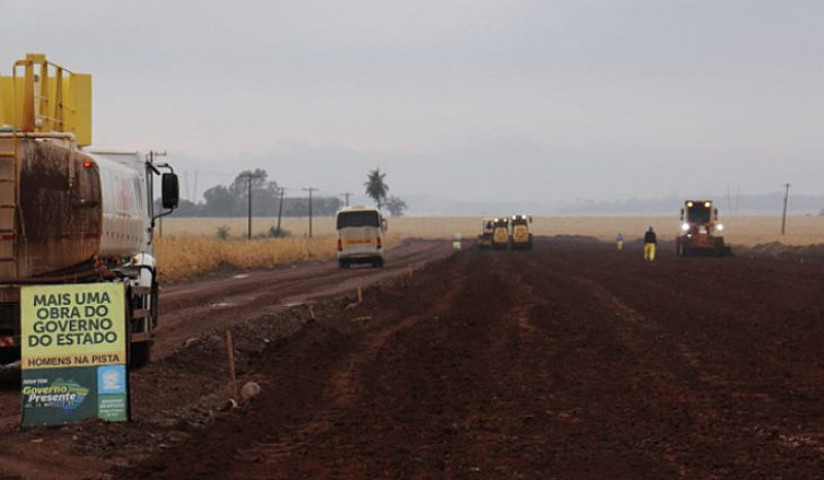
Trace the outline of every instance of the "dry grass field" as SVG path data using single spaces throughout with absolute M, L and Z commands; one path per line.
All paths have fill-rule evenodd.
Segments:
M 663 240 L 675 237 L 679 231 L 679 221 L 677 216 L 667 217 L 630 217 L 614 216 L 592 217 L 535 217 L 532 229 L 536 235 L 583 235 L 611 241 L 617 232 L 622 232 L 628 240 L 641 237 L 648 226 L 653 226 Z M 779 242 L 790 245 L 804 245 L 824 243 L 824 217 L 789 217 L 787 221 L 787 235 L 780 236 L 781 217 L 742 217 L 722 218 L 727 239 L 732 245 L 751 246 L 768 243 Z M 414 217 L 388 218 L 390 233 L 402 237 L 451 239 L 456 232 L 466 237 L 474 237 L 480 232 L 482 218 L 460 217 L 455 218 L 443 217 L 422 218 Z M 246 238 L 246 218 L 182 218 L 164 220 L 164 234 L 186 234 L 199 237 L 215 238 L 218 227 L 228 225 L 231 238 Z M 305 218 L 288 218 L 283 220 L 283 228 L 296 237 L 307 236 L 309 221 Z M 330 217 L 320 217 L 313 220 L 313 235 L 318 236 L 334 236 L 334 219 Z M 264 235 L 275 222 L 270 218 L 254 218 L 253 223 L 253 234 Z
M 276 239 L 264 237 L 274 223 L 271 219 L 253 218 L 253 235 L 260 237 L 246 242 L 246 218 L 204 218 L 164 219 L 163 235 L 156 239 L 157 254 L 162 278 L 168 281 L 196 275 L 217 269 L 222 265 L 244 268 L 267 268 L 301 261 L 334 259 L 335 255 L 334 220 L 329 217 L 314 218 L 313 227 L 313 238 L 308 238 L 308 218 L 285 218 L 282 227 L 292 236 Z M 649 226 L 653 226 L 658 233 L 660 240 L 672 240 L 679 233 L 678 217 L 611 217 L 535 217 L 531 228 L 536 235 L 579 235 L 595 237 L 605 241 L 612 241 L 616 233 L 621 232 L 629 242 L 640 237 Z M 824 217 L 790 217 L 787 221 L 787 235 L 780 236 L 780 217 L 738 217 L 725 220 L 725 236 L 733 248 L 778 242 L 789 245 L 824 244 Z M 457 233 L 468 239 L 475 237 L 481 228 L 481 218 L 426 218 L 403 217 L 389 219 L 390 234 L 387 239 L 387 249 L 406 238 L 451 239 Z M 229 226 L 229 240 L 217 239 L 217 231 L 220 226 Z
M 162 281 L 168 281 L 189 277 L 215 270 L 222 266 L 241 268 L 270 268 L 302 261 L 335 259 L 337 245 L 331 236 L 316 237 L 262 238 L 249 241 L 241 239 L 225 241 L 212 237 L 168 233 L 162 237 L 156 239 L 155 245 Z M 391 248 L 401 242 L 401 237 L 389 234 L 386 238 L 386 247 Z

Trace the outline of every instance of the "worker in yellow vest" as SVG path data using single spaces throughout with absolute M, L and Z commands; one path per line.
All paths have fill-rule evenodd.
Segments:
M 657 241 L 656 235 L 654 231 L 652 226 L 650 226 L 644 237 L 644 258 L 646 261 L 653 262 L 655 258 L 655 253 Z
M 461 235 L 456 233 L 453 237 L 453 243 L 452 241 L 453 246 L 453 250 L 458 251 L 462 250 L 461 249 L 462 238 Z

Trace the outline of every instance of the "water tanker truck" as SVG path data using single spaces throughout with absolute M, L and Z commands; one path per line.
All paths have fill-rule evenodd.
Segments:
M 724 238 L 721 234 L 723 226 L 718 219 L 718 212 L 711 200 L 686 200 L 681 212 L 681 226 L 682 234 L 676 238 L 676 253 L 678 257 L 695 256 L 723 256 L 731 254 L 730 247 L 725 244 Z
M 14 63 L 12 77 L 0 76 L 0 364 L 12 362 L 19 358 L 21 334 L 20 309 L 20 288 L 29 285 L 48 285 L 96 282 L 121 282 L 124 286 L 130 344 L 128 357 L 132 366 L 148 362 L 154 329 L 158 321 L 158 293 L 157 266 L 152 247 L 154 220 L 178 206 L 178 179 L 168 165 L 154 163 L 154 156 L 128 150 L 94 150 L 86 148 L 91 144 L 91 75 L 73 73 L 46 60 L 43 54 L 30 54 Z M 161 176 L 163 212 L 155 212 L 153 205 L 153 178 Z

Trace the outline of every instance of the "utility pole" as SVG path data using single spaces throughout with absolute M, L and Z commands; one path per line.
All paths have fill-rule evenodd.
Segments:
M 349 192 L 346 192 L 342 194 L 345 198 L 345 206 L 349 207 L 348 206 L 350 205 L 349 200 L 351 195 L 352 197 L 353 193 Z
M 163 157 L 167 156 L 166 151 L 161 152 L 150 150 L 148 154 L 149 158 L 149 162 L 152 166 L 156 157 Z M 154 215 L 154 184 L 152 175 L 147 175 L 148 179 L 151 183 L 151 197 L 150 201 L 152 206 L 152 215 Z M 162 215 L 159 219 L 159 225 L 158 236 L 162 237 L 163 224 Z
M 783 206 L 782 222 L 781 229 L 781 236 L 785 235 L 786 218 L 788 203 L 788 199 L 790 183 L 784 184 L 785 190 L 785 194 Z
M 307 187 L 302 189 L 309 192 L 309 230 L 308 235 L 310 238 L 313 236 L 312 225 L 313 214 L 312 201 L 312 193 L 319 189 L 315 187 Z
M 277 228 L 277 237 L 281 237 L 281 227 L 282 211 L 284 196 L 286 189 L 285 187 L 279 187 L 278 191 L 279 195 L 278 213 Z
M 239 176 L 247 178 L 248 194 L 248 216 L 247 235 L 247 239 L 251 241 L 252 233 L 252 179 L 262 177 L 259 175 L 255 175 L 251 173 L 245 173 Z

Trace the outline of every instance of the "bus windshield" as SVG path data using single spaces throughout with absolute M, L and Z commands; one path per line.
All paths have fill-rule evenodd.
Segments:
M 337 218 L 337 229 L 340 229 L 350 227 L 380 227 L 379 214 L 375 211 L 356 211 L 354 212 L 350 212 L 340 213 Z

